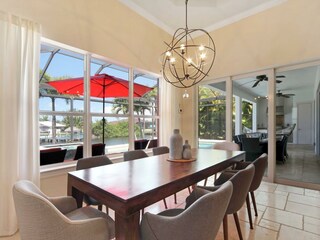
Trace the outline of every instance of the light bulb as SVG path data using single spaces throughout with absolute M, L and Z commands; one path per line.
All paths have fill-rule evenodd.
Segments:
M 170 57 L 170 62 L 173 63 L 175 62 L 175 58 L 173 56 L 171 59 Z
M 203 51 L 205 49 L 203 45 L 200 45 L 199 48 L 200 51 Z
M 205 53 L 201 53 L 200 55 L 200 59 L 203 60 L 205 59 L 206 55 Z
M 180 50 L 184 50 L 185 49 L 185 45 L 183 44 L 180 45 Z
M 190 58 L 187 59 L 188 64 L 191 64 L 192 63 L 192 59 Z
M 189 98 L 189 93 L 188 95 L 187 91 L 186 89 L 183 95 L 183 98 Z
M 170 51 L 167 51 L 166 54 L 167 57 L 170 57 L 172 55 Z

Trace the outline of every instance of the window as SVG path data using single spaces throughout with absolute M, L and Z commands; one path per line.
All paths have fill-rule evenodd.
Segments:
M 155 146 L 154 142 L 150 145 L 149 140 L 158 140 L 158 128 L 159 124 L 158 105 L 159 100 L 158 91 L 158 78 L 142 71 L 133 70 L 133 76 L 131 80 L 129 76 L 130 69 L 111 62 L 105 61 L 103 57 L 92 58 L 88 55 L 49 44 L 43 43 L 41 47 L 39 98 L 40 149 L 67 149 L 65 160 L 73 160 L 78 145 L 82 145 L 87 135 L 92 144 L 99 143 L 105 143 L 105 154 L 121 153 L 128 150 L 131 138 L 131 145 L 135 146 L 134 140 L 144 140 L 148 141 L 144 148 Z M 90 79 L 86 80 L 84 76 L 84 64 L 90 58 Z M 87 118 L 92 126 L 87 133 L 84 128 L 84 123 Z M 86 92 L 86 81 L 90 91 L 87 105 L 84 97 Z M 132 111 L 130 111 L 130 90 L 133 94 L 133 102 Z M 131 121 L 134 125 L 130 127 Z

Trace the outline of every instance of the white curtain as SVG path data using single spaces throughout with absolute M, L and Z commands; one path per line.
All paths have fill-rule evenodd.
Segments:
M 167 82 L 163 79 L 160 79 L 160 131 L 159 135 L 160 141 L 160 146 L 169 146 L 169 138 L 173 133 L 173 129 L 181 129 L 181 117 L 179 111 L 179 90 Z
M 12 187 L 15 182 L 20 179 L 27 179 L 39 184 L 39 161 L 38 106 L 38 98 L 40 37 L 40 26 L 28 20 L 6 13 L 0 11 L 0 134 L 0 187 L 1 191 L 0 196 L 0 236 L 5 236 L 14 234 L 17 230 L 17 223 L 12 195 Z

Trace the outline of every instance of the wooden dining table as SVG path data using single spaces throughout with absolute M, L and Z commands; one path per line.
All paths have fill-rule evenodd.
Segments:
M 193 149 L 193 157 L 197 160 L 189 162 L 174 162 L 168 161 L 169 154 L 158 155 L 125 162 L 70 172 L 68 174 L 68 195 L 73 196 L 77 201 L 78 207 L 82 207 L 83 196 L 84 192 L 115 211 L 115 217 L 116 239 L 139 239 L 139 224 L 140 216 L 139 211 L 189 186 L 197 184 L 200 181 L 214 174 L 223 170 L 232 164 L 241 161 L 245 159 L 245 152 L 241 151 L 230 151 L 207 149 Z

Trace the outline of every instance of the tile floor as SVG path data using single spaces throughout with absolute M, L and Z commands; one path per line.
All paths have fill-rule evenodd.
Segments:
M 261 186 L 255 193 L 258 209 L 258 218 L 253 215 L 254 225 L 254 230 L 250 230 L 247 214 L 245 206 L 239 211 L 239 216 L 241 228 L 244 239 L 251 240 L 251 239 L 266 240 L 320 240 L 320 191 L 313 190 L 277 184 L 262 182 Z M 184 201 L 188 194 L 188 190 L 183 190 L 177 194 L 178 203 L 174 205 L 173 196 L 166 199 L 169 207 L 184 207 Z M 239 240 L 234 222 L 233 217 L 229 215 L 229 240 Z M 163 202 L 161 201 L 145 209 L 145 211 L 156 213 L 164 209 Z M 0 239 L 1 240 L 20 240 L 19 233 L 14 236 Z M 223 240 L 223 232 L 221 227 L 216 239 Z
M 306 145 L 288 144 L 288 148 L 287 146 L 289 156 L 288 160 L 283 164 L 277 162 L 276 169 L 276 174 L 277 178 L 290 180 L 299 182 L 320 184 L 320 156 L 315 155 L 314 150 L 314 145 Z

